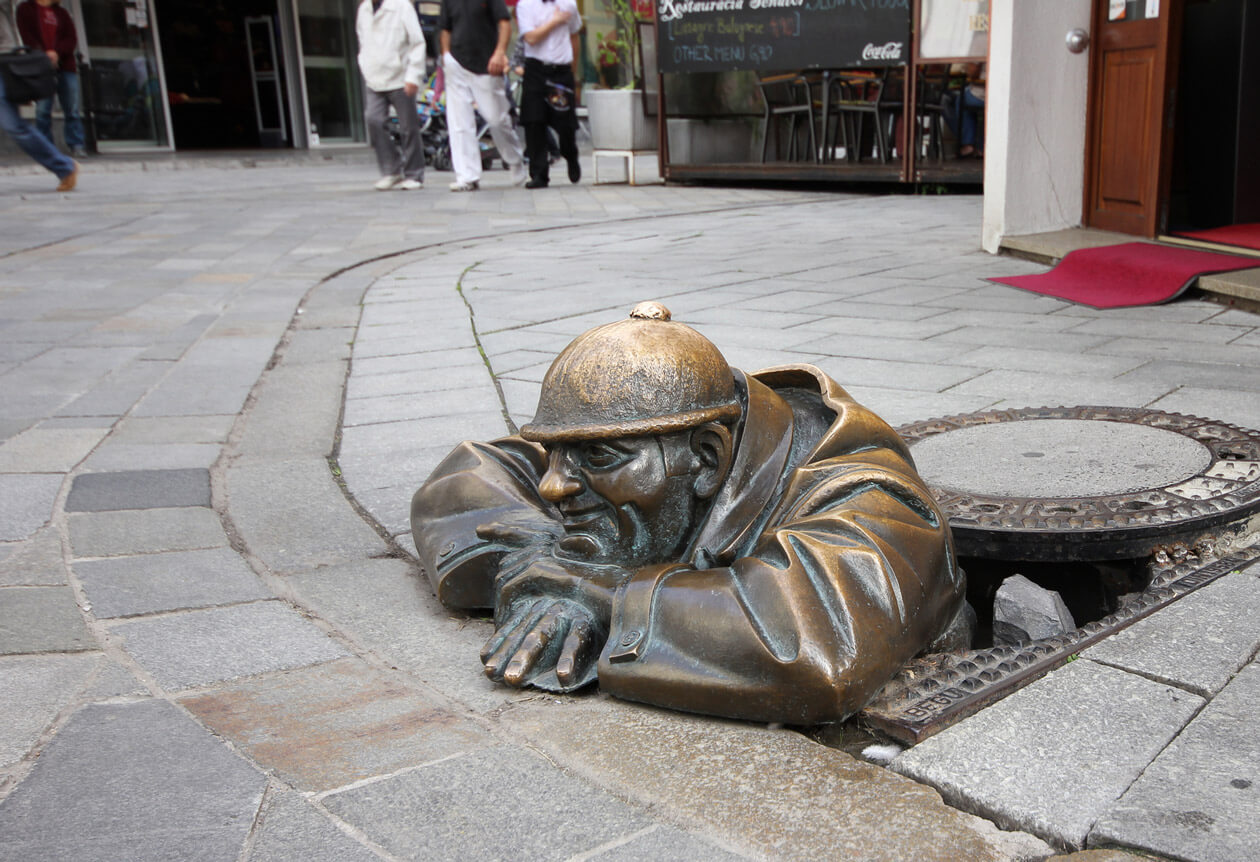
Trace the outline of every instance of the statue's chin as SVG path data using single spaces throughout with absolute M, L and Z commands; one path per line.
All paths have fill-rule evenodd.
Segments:
M 558 556 L 589 561 L 597 561 L 602 549 L 599 543 L 592 536 L 577 534 L 579 535 L 567 535 L 560 539 L 556 546 Z

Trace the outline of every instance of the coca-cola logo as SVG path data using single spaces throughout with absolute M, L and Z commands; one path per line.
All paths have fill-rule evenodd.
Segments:
M 901 42 L 888 42 L 878 46 L 871 43 L 867 43 L 862 52 L 862 60 L 901 60 L 903 43 Z

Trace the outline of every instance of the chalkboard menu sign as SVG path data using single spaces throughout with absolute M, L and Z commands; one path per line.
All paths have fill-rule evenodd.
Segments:
M 909 61 L 910 0 L 657 0 L 658 58 L 661 71 L 678 73 L 753 70 L 768 72 L 815 68 L 905 65 Z

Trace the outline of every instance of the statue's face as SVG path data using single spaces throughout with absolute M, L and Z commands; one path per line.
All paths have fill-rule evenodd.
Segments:
M 677 560 L 692 533 L 697 506 L 689 430 L 664 435 L 559 443 L 548 445 L 548 468 L 539 486 L 542 496 L 559 507 L 566 533 L 557 546 L 557 555 L 590 562 L 614 564 L 629 568 Z

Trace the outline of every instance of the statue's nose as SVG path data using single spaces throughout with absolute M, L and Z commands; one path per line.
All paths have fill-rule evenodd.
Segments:
M 567 498 L 579 494 L 582 489 L 581 484 L 572 473 L 567 459 L 559 453 L 555 453 L 550 457 L 547 471 L 543 475 L 539 488 L 541 496 L 546 500 L 553 503 L 558 503 Z

